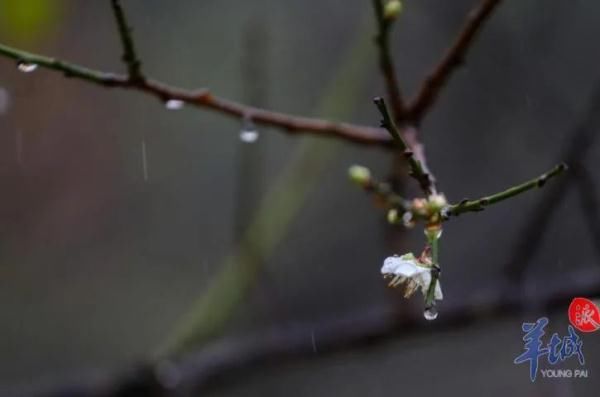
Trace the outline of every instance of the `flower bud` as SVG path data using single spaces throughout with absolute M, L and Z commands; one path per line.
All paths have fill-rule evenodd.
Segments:
M 402 12 L 403 6 L 402 2 L 399 0 L 388 0 L 385 5 L 384 8 L 384 18 L 387 20 L 392 20 L 396 19 L 401 12 Z
M 412 228 L 414 227 L 416 223 L 413 216 L 412 212 L 408 211 L 407 211 L 403 214 L 402 218 L 403 224 L 406 228 Z
M 439 211 L 443 208 L 448 204 L 446 199 L 444 195 L 442 194 L 434 194 L 429 196 L 428 201 L 429 207 L 435 212 Z
M 369 169 L 363 166 L 354 165 L 349 168 L 348 173 L 351 180 L 356 183 L 360 185 L 364 185 L 368 183 L 371 179 L 371 174 Z
M 394 208 L 392 209 L 390 209 L 387 214 L 387 219 L 388 223 L 392 224 L 396 224 L 398 220 L 398 210 Z
M 427 216 L 428 212 L 428 201 L 422 198 L 414 198 L 411 204 L 412 211 L 416 214 L 422 216 Z

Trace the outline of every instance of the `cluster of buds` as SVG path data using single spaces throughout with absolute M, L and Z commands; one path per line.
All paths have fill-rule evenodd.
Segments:
M 445 196 L 442 194 L 432 194 L 427 199 L 423 198 L 416 198 L 406 203 L 407 205 L 404 213 L 402 216 L 402 222 L 407 228 L 411 228 L 415 226 L 417 220 L 424 220 L 426 223 L 426 231 L 430 229 L 434 231 L 441 228 L 441 224 L 443 220 L 443 211 L 448 205 Z M 394 208 L 388 212 L 388 221 L 393 224 L 398 223 L 399 219 L 398 209 Z
M 389 279 L 388 286 L 395 288 L 403 285 L 405 299 L 410 297 L 420 289 L 426 301 L 424 316 L 428 321 L 437 318 L 436 301 L 442 300 L 443 296 L 439 279 L 440 268 L 437 262 L 438 250 L 438 240 L 441 236 L 442 230 L 442 225 L 448 206 L 447 200 L 443 194 L 432 194 L 425 198 L 417 198 L 410 200 L 406 200 L 396 195 L 388 184 L 372 179 L 371 173 L 367 167 L 355 165 L 348 169 L 350 179 L 357 184 L 383 202 L 385 208 L 390 208 L 387 214 L 388 223 L 395 224 L 401 222 L 407 227 L 414 227 L 417 221 L 423 221 L 425 225 L 424 231 L 428 242 L 421 256 L 417 258 L 411 253 L 400 256 L 395 255 L 385 259 L 381 271 L 385 279 Z

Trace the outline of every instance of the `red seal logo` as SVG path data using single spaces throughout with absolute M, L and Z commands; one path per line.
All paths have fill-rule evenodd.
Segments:
M 595 303 L 588 299 L 579 297 L 573 299 L 569 307 L 568 312 L 570 323 L 577 329 L 582 332 L 592 332 L 600 329 L 600 310 Z

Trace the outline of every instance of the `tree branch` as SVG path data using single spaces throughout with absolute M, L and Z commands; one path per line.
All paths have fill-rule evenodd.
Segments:
M 425 162 L 423 158 L 416 158 L 415 154 L 411 147 L 406 142 L 400 133 L 390 115 L 384 99 L 380 97 L 378 97 L 373 100 L 382 116 L 381 125 L 383 127 L 387 130 L 409 163 L 409 173 L 419 184 L 421 188 L 426 195 L 430 195 L 437 192 L 434 178 L 428 170 Z
M 379 53 L 379 63 L 381 71 L 384 77 L 388 98 L 391 104 L 393 116 L 396 122 L 403 120 L 405 112 L 405 106 L 403 98 L 395 72 L 392 56 L 390 50 L 390 33 L 393 22 L 393 19 L 384 17 L 384 8 L 382 0 L 372 0 L 376 18 L 378 29 L 375 39 Z
M 475 200 L 468 200 L 466 199 L 457 204 L 449 206 L 447 212 L 447 216 L 457 216 L 466 212 L 476 212 L 484 210 L 488 206 L 520 194 L 537 187 L 542 187 L 550 179 L 559 175 L 567 169 L 566 164 L 562 163 L 553 168 L 552 170 L 536 178 L 498 193 Z
M 341 123 L 315 118 L 296 116 L 249 106 L 223 98 L 212 95 L 208 89 L 188 90 L 176 87 L 151 79 L 132 81 L 126 76 L 100 71 L 69 63 L 53 58 L 30 53 L 0 44 L 0 55 L 22 62 L 34 64 L 44 68 L 61 72 L 67 77 L 76 78 L 106 87 L 115 87 L 139 91 L 155 96 L 162 102 L 175 99 L 200 108 L 207 108 L 240 119 L 250 117 L 254 123 L 281 128 L 290 133 L 304 132 L 321 136 L 334 137 L 358 144 L 391 148 L 391 140 L 386 132 L 382 129 L 345 123 Z
M 118 28 L 119 34 L 123 49 L 123 54 L 122 59 L 127 66 L 129 80 L 133 82 L 139 82 L 144 80 L 141 70 L 141 63 L 136 53 L 131 30 L 127 22 L 120 0 L 111 0 L 111 4 Z
M 448 81 L 451 76 L 453 71 L 461 65 L 478 32 L 497 6 L 501 3 L 502 0 L 482 0 L 480 4 L 474 9 L 470 13 L 454 43 L 448 48 L 440 61 L 426 78 L 414 100 L 412 101 L 408 111 L 408 118 L 416 124 L 420 123 L 424 117 L 431 109 L 441 91 Z

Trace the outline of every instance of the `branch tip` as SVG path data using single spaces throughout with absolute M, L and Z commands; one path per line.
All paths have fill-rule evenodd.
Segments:
M 514 197 L 534 188 L 541 188 L 551 179 L 566 171 L 569 167 L 564 163 L 560 163 L 551 170 L 533 179 L 519 185 L 514 186 L 501 192 L 475 200 L 464 199 L 457 204 L 451 205 L 448 208 L 447 212 L 448 216 L 457 216 L 466 212 L 476 212 L 484 210 L 488 206 L 507 199 Z
M 111 0 L 111 4 L 117 25 L 120 38 L 123 50 L 122 61 L 126 64 L 128 71 L 128 78 L 133 83 L 138 83 L 144 80 L 144 77 L 141 70 L 141 62 L 137 56 L 132 35 L 132 30 L 128 23 L 122 6 L 120 0 Z

